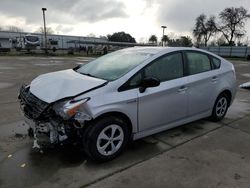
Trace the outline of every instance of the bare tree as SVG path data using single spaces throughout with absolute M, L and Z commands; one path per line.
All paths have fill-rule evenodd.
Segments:
M 193 34 L 199 44 L 202 40 L 203 41 L 205 46 L 207 46 L 207 44 L 210 39 L 216 32 L 217 31 L 215 22 L 215 18 L 214 16 L 210 16 L 208 19 L 207 16 L 204 14 L 202 14 L 196 18 L 195 29 L 194 27 Z
M 23 29 L 16 26 L 9 26 L 8 29 L 8 31 L 17 32 L 23 32 Z
M 217 29 L 221 32 L 228 43 L 230 45 L 235 45 L 235 39 L 239 38 L 245 35 L 246 31 L 245 30 L 245 23 L 250 16 L 250 14 L 248 14 L 248 10 L 242 7 L 237 8 L 233 7 L 229 8 L 224 9 L 219 15 L 220 21 L 220 22 L 217 27 Z
M 53 29 L 50 27 L 46 27 L 46 33 L 49 34 L 54 34 L 55 33 Z M 44 33 L 44 28 L 43 27 L 39 27 L 35 32 L 40 33 Z
M 156 36 L 157 35 L 151 35 L 149 39 L 149 42 L 156 43 L 157 43 L 157 39 L 158 40 Z

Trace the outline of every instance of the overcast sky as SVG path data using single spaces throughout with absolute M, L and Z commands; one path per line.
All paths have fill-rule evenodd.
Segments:
M 225 8 L 233 6 L 236 7 L 242 6 L 250 11 L 250 0 L 122 0 L 41 0 L 1 0 L 0 7 L 0 27 L 5 27 L 12 25 L 22 28 L 24 31 L 33 32 L 43 24 L 42 19 L 42 14 L 41 7 L 47 7 L 46 16 L 47 26 L 52 28 L 55 32 L 61 34 L 85 36 L 92 33 L 97 36 L 111 34 L 115 32 L 122 31 L 130 33 L 139 42 L 147 39 L 151 34 L 155 34 L 160 38 L 162 35 L 161 25 L 167 25 L 166 33 L 170 35 L 190 35 L 193 27 L 195 18 L 202 13 L 209 15 L 216 15 Z M 250 36 L 250 19 L 246 26 L 247 36 Z

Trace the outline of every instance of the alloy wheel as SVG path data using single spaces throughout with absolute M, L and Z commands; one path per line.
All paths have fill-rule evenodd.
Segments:
M 123 143 L 124 139 L 124 134 L 123 130 L 119 125 L 113 124 L 104 128 L 100 133 L 97 138 L 97 144 L 96 142 L 98 152 L 103 155 L 106 156 L 112 155 L 113 154 L 119 150 Z
M 216 115 L 219 117 L 225 116 L 223 115 L 226 113 L 227 107 L 227 99 L 224 97 L 223 97 L 219 99 L 216 106 Z

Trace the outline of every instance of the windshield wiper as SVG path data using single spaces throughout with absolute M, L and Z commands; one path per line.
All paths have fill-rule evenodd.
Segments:
M 93 75 L 88 73 L 85 73 L 77 72 L 83 75 L 90 76 L 90 77 L 99 78 Z
M 77 71 L 76 70 L 77 73 L 91 77 L 100 79 L 105 80 L 106 80 L 106 79 L 95 76 L 89 73 L 84 73 Z

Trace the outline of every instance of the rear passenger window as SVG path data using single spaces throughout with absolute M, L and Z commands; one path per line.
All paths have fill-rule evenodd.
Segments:
M 190 75 L 199 73 L 204 72 L 211 70 L 211 66 L 209 57 L 206 55 L 201 53 L 191 52 L 186 52 L 186 54 L 188 62 L 188 70 Z
M 220 68 L 221 61 L 217 58 L 213 57 L 211 57 L 213 65 L 213 68 L 216 69 Z

